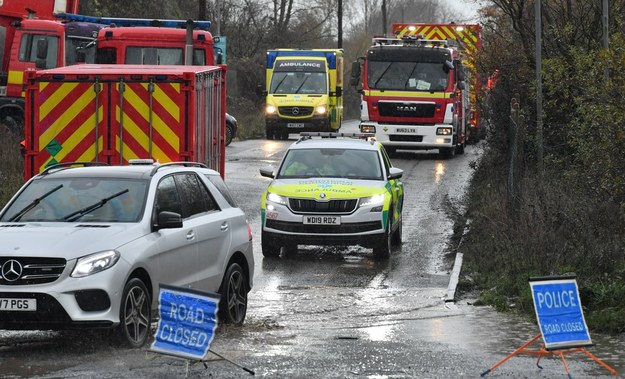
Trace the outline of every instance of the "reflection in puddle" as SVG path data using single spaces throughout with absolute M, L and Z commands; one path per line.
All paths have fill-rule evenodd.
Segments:
M 440 183 L 442 177 L 444 176 L 445 172 L 445 165 L 442 163 L 437 163 L 435 167 L 435 176 L 434 174 L 435 179 L 435 183 L 438 184 Z
M 365 334 L 366 332 L 370 341 L 389 341 L 394 340 L 393 336 L 393 332 L 395 327 L 394 325 L 382 325 L 380 326 L 372 327 L 364 329 Z

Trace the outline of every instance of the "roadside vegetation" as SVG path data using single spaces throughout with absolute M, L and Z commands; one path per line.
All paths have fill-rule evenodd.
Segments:
M 503 311 L 516 311 L 533 318 L 534 312 L 528 277 L 556 275 L 576 273 L 587 322 L 593 332 L 625 333 L 625 228 L 625 98 L 621 94 L 625 84 L 625 47 L 623 15 L 625 1 L 610 2 L 610 47 L 607 52 L 602 45 L 601 2 L 572 1 L 568 2 L 543 1 L 543 31 L 542 68 L 543 90 L 542 165 L 537 118 L 534 36 L 534 2 L 497 0 L 492 7 L 483 9 L 486 22 L 484 30 L 485 45 L 480 62 L 480 71 L 491 76 L 492 89 L 482 97 L 482 115 L 489 125 L 486 152 L 478 163 L 468 196 L 466 215 L 458 220 L 458 232 L 468 225 L 460 249 L 464 254 L 462 289 L 480 293 L 480 302 L 490 304 Z

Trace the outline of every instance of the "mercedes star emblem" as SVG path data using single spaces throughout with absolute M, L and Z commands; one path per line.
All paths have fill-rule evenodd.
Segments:
M 16 281 L 21 277 L 22 273 L 22 265 L 16 260 L 8 260 L 3 264 L 1 269 L 2 277 L 6 280 L 10 282 Z
M 292 110 L 292 114 L 294 115 L 298 115 L 300 113 L 300 109 L 297 107 L 293 107 Z

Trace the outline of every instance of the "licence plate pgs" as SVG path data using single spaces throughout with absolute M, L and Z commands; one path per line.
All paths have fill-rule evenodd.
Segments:
M 37 306 L 36 303 L 36 299 L 28 298 L 30 299 L 10 298 L 0 298 L 0 311 L 36 311 Z
M 303 216 L 303 224 L 308 225 L 341 225 L 341 220 L 340 216 L 326 216 L 308 215 Z

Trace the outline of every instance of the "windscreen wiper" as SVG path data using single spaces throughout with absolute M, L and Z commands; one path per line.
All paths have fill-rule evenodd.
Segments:
M 61 184 L 44 194 L 40 197 L 35 199 L 25 207 L 17 213 L 10 218 L 9 218 L 8 222 L 18 221 L 28 212 L 34 208 L 36 206 L 45 198 L 58 190 L 64 186 Z
M 376 88 L 377 90 L 377 86 L 380 81 L 388 71 L 393 64 L 395 62 L 391 62 L 375 82 L 372 88 Z
M 109 201 L 125 193 L 129 192 L 129 189 L 125 189 L 106 198 L 104 198 L 95 203 L 65 216 L 63 219 L 68 222 L 74 221 L 89 213 L 102 207 Z
M 300 85 L 296 90 L 294 93 L 296 94 L 300 92 L 299 91 L 303 86 L 305 82 L 306 82 L 309 77 L 310 76 L 306 76 Z
M 276 94 L 278 89 L 285 80 L 287 77 L 287 75 L 285 75 L 278 83 L 274 89 L 271 93 L 272 93 Z

